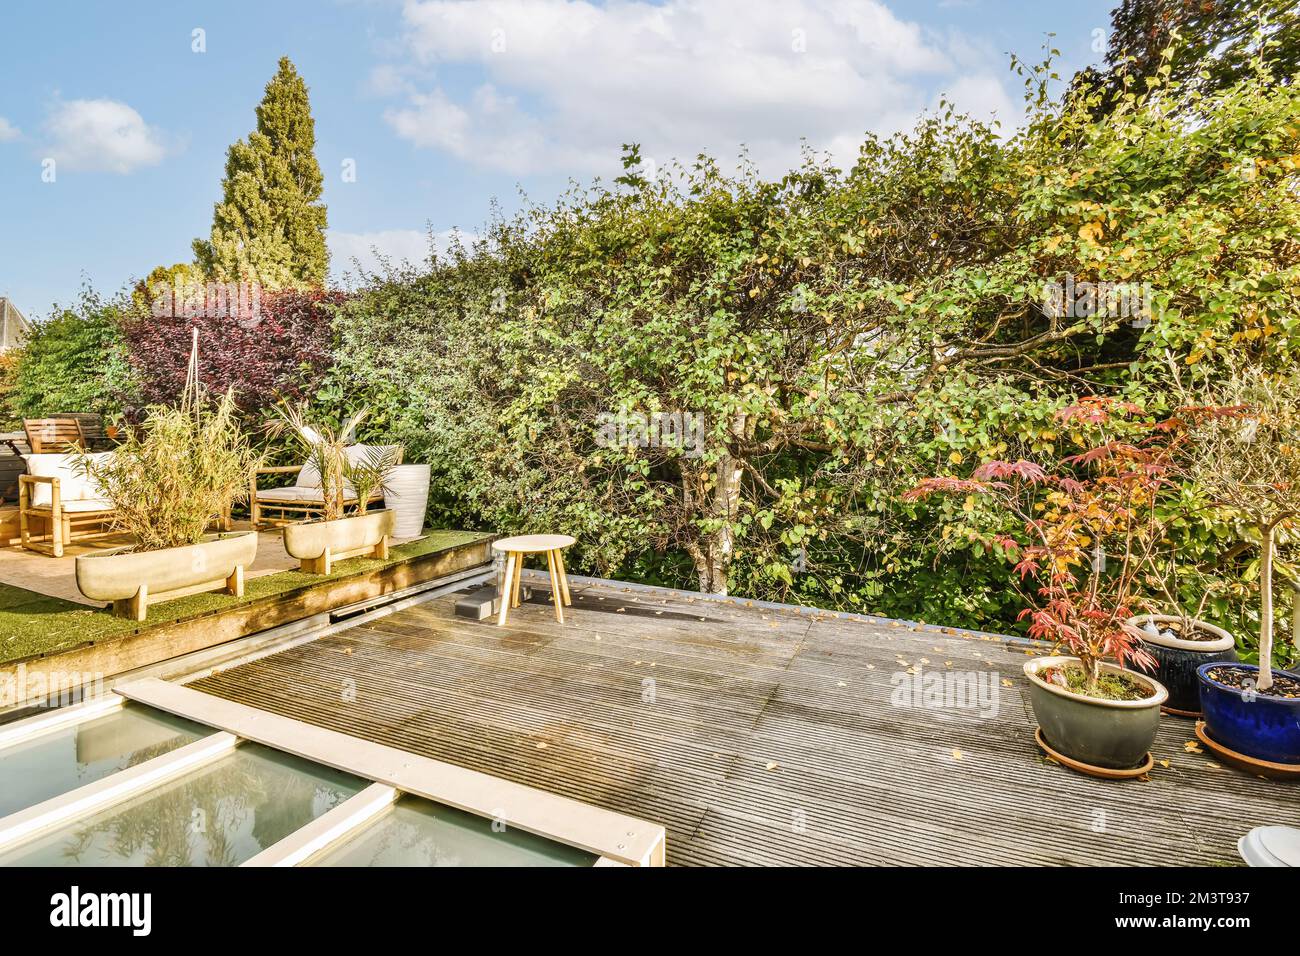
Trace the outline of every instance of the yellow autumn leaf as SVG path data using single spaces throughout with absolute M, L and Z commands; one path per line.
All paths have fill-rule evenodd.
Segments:
M 1086 241 L 1096 242 L 1101 238 L 1104 227 L 1101 220 L 1097 220 L 1086 223 L 1078 229 L 1078 236 Z

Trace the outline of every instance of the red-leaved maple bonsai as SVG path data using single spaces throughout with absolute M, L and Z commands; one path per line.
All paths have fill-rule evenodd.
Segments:
M 987 461 L 966 478 L 932 476 L 904 494 L 905 499 L 920 500 L 936 494 L 979 496 L 1011 516 L 1023 528 L 1023 535 L 995 534 L 986 543 L 1000 546 L 1014 561 L 1020 581 L 1033 583 L 1026 591 L 1027 606 L 1019 617 L 1030 620 L 1029 635 L 1056 643 L 1082 662 L 1079 691 L 1092 696 L 1109 696 L 1116 691 L 1102 687 L 1102 661 L 1151 671 L 1156 661 L 1141 645 L 1141 632 L 1127 622 L 1139 609 L 1141 576 L 1154 560 L 1165 534 L 1153 503 L 1170 484 L 1170 424 L 1144 422 L 1138 406 L 1105 398 L 1086 398 L 1056 413 L 1058 424 L 1090 439 L 1090 450 L 1061 459 L 1050 470 L 1030 461 Z

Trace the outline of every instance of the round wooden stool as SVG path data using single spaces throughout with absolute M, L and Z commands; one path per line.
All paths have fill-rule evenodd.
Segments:
M 572 605 L 567 578 L 561 551 L 576 542 L 572 536 L 557 534 L 542 534 L 512 537 L 496 541 L 491 545 L 494 550 L 505 554 L 507 558 L 504 587 L 500 595 L 501 603 L 497 626 L 506 624 L 509 608 L 519 606 L 521 572 L 524 559 L 529 554 L 546 553 L 556 618 L 559 623 L 564 623 L 562 605 Z

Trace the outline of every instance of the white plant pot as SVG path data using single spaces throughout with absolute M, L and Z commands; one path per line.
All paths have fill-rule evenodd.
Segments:
M 396 513 L 393 536 L 399 538 L 414 538 L 423 532 L 429 494 L 431 466 L 427 464 L 412 464 L 396 466 L 385 483 L 384 503 Z
M 390 508 L 380 510 L 329 521 L 315 521 L 285 526 L 283 536 L 284 549 L 292 557 L 300 559 L 301 570 L 309 573 L 330 574 L 335 561 L 362 555 L 385 559 L 388 554 L 388 539 L 392 536 L 396 515 Z
M 114 614 L 144 621 L 149 603 L 220 587 L 235 595 L 243 594 L 243 574 L 255 559 L 258 539 L 255 531 L 209 535 L 197 544 L 151 551 L 133 552 L 115 549 L 78 556 L 75 562 L 76 582 L 81 593 L 91 600 L 113 602 Z

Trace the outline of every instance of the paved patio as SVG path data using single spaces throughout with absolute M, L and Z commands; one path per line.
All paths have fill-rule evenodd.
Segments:
M 453 594 L 197 681 L 196 689 L 661 823 L 667 828 L 670 864 L 896 864 L 1235 864 L 1235 839 L 1255 824 L 1300 822 L 1295 788 L 1240 774 L 1185 746 L 1195 739 L 1190 721 L 1166 717 L 1153 752 L 1157 762 L 1148 779 L 1111 783 L 1080 776 L 1041 756 L 1020 665 L 1034 649 L 990 635 L 713 600 L 676 592 L 623 588 L 611 582 L 575 582 L 573 607 L 563 627 L 555 622 L 544 582 L 534 577 L 535 596 L 502 627 L 453 617 Z M 985 691 L 973 706 L 926 705 L 924 675 L 956 675 Z

